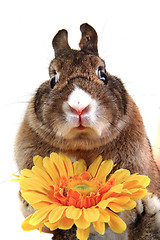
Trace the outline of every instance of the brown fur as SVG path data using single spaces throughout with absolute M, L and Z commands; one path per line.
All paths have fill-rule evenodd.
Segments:
M 83 24 L 81 28 L 82 36 L 80 43 L 81 50 L 72 50 L 69 46 L 67 40 L 67 34 L 66 30 L 59 31 L 53 40 L 53 45 L 56 57 L 51 63 L 49 69 L 50 76 L 54 75 L 54 71 L 60 72 L 60 76 L 58 81 L 52 90 L 48 81 L 44 82 L 37 91 L 35 95 L 31 100 L 29 104 L 23 121 L 18 132 L 15 145 L 15 153 L 17 164 L 20 169 L 26 168 L 30 169 L 33 165 L 32 159 L 34 155 L 48 156 L 52 152 L 64 152 L 70 157 L 75 159 L 84 158 L 89 166 L 98 155 L 102 154 L 105 159 L 111 159 L 117 164 L 117 168 L 128 168 L 132 173 L 136 172 L 150 176 L 151 182 L 148 190 L 160 197 L 159 189 L 160 179 L 160 175 L 157 167 L 153 159 L 152 153 L 149 141 L 147 137 L 142 118 L 136 105 L 125 89 L 121 81 L 117 77 L 113 76 L 106 72 L 108 80 L 107 86 L 97 77 L 96 72 L 99 65 L 105 70 L 105 62 L 98 56 L 97 43 L 97 38 L 93 38 L 96 32 L 91 26 Z M 68 95 L 74 90 L 74 84 L 80 87 L 90 94 L 94 99 L 100 103 L 97 113 L 99 122 L 104 122 L 106 125 L 106 130 L 102 132 L 102 136 L 97 136 L 92 133 L 82 134 L 78 134 L 74 138 L 70 138 L 67 134 L 66 138 L 59 133 L 58 137 L 56 132 L 66 130 L 66 121 L 62 106 L 63 102 L 68 100 Z

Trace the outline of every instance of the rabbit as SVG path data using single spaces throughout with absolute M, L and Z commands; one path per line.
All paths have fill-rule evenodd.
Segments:
M 56 57 L 50 62 L 49 71 L 50 80 L 45 81 L 38 89 L 33 97 L 30 101 L 23 120 L 17 134 L 15 144 L 15 158 L 19 169 L 27 168 L 31 169 L 33 165 L 33 156 L 38 155 L 43 157 L 48 156 L 53 152 L 63 152 L 74 161 L 84 158 L 88 166 L 95 160 L 97 156 L 102 155 L 104 159 L 112 159 L 117 169 L 122 168 L 126 168 L 132 173 L 137 173 L 146 175 L 152 180 L 148 189 L 153 195 L 146 200 L 140 201 L 135 210 L 122 212 L 122 217 L 125 221 L 127 225 L 127 230 L 122 234 L 115 234 L 108 228 L 103 237 L 92 230 L 89 239 L 129 239 L 160 239 L 160 228 L 158 224 L 160 220 L 159 212 L 160 208 L 160 203 L 158 199 L 160 196 L 159 188 L 160 184 L 160 173 L 153 158 L 151 146 L 145 129 L 141 115 L 137 106 L 125 88 L 121 80 L 117 77 L 107 72 L 105 61 L 99 57 L 98 48 L 98 37 L 94 28 L 85 22 L 80 27 L 82 35 L 79 45 L 81 50 L 71 49 L 68 42 L 68 32 L 64 29 L 60 30 L 53 39 L 52 43 Z M 67 231 L 57 230 L 54 233 L 53 239 L 76 239 L 75 231 L 72 229 Z M 25 203 L 25 211 L 27 211 L 28 204 Z

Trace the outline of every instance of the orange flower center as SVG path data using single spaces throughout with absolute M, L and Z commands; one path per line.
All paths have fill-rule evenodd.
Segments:
M 82 180 L 83 181 L 77 180 L 72 180 L 72 181 L 68 183 L 67 187 L 68 191 L 70 189 L 76 190 L 78 192 L 83 195 L 90 195 L 90 193 L 97 193 L 99 188 L 99 186 L 93 182 L 92 181 Z
M 51 190 L 49 192 L 49 197 L 62 204 L 63 205 L 71 206 L 72 205 L 78 208 L 88 208 L 96 205 L 101 201 L 103 194 L 107 192 L 115 183 L 115 181 L 110 181 L 104 185 L 101 184 L 98 180 L 99 179 L 92 178 L 90 174 L 88 172 L 82 173 L 84 174 L 74 176 L 74 177 L 67 180 L 65 177 L 62 177 L 59 186 L 50 186 Z

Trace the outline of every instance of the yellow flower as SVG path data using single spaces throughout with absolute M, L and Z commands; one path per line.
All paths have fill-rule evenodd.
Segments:
M 89 236 L 91 222 L 97 232 L 103 235 L 105 231 L 105 224 L 107 223 L 112 230 L 117 233 L 121 233 L 126 229 L 126 225 L 116 213 L 126 210 L 132 210 L 136 205 L 135 200 L 145 197 L 147 193 L 146 187 L 149 185 L 150 179 L 146 176 L 135 174 L 131 175 L 129 171 L 125 169 L 116 170 L 113 174 L 110 174 L 113 168 L 113 160 L 106 160 L 102 161 L 102 156 L 100 156 L 87 168 L 85 161 L 81 159 L 73 163 L 71 161 L 67 156 L 62 153 L 53 153 L 48 157 L 43 158 L 37 155 L 33 160 L 34 164 L 31 170 L 25 169 L 21 171 L 21 175 L 19 177 L 19 184 L 21 188 L 21 193 L 24 199 L 35 209 L 34 213 L 26 218 L 22 224 L 22 229 L 26 231 L 41 228 L 45 225 L 51 230 L 60 229 L 70 229 L 74 223 L 77 228 L 77 238 L 81 240 L 86 240 Z

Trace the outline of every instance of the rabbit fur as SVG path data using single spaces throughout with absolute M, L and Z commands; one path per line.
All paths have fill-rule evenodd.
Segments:
M 115 234 L 110 229 L 106 229 L 106 233 L 103 237 L 92 230 L 89 239 L 120 239 L 136 240 L 141 239 L 155 240 L 160 239 L 160 203 L 158 199 L 160 195 L 159 189 L 160 185 L 160 173 L 153 158 L 151 146 L 147 136 L 143 121 L 138 108 L 119 78 L 107 72 L 105 61 L 99 57 L 97 44 L 98 40 L 97 34 L 94 28 L 85 22 L 80 28 L 82 35 L 79 46 L 80 50 L 71 49 L 68 43 L 68 35 L 67 31 L 63 29 L 58 32 L 53 39 L 52 43 L 56 57 L 51 62 L 49 68 L 50 79 L 42 83 L 29 103 L 23 120 L 17 134 L 15 145 L 15 158 L 19 169 L 27 168 L 31 169 L 33 165 L 33 156 L 38 155 L 43 157 L 49 156 L 51 152 L 63 152 L 74 161 L 82 158 L 86 160 L 88 166 L 92 163 L 97 156 L 101 154 L 104 159 L 112 159 L 117 165 L 116 169 L 123 168 L 129 169 L 131 173 L 137 173 L 147 175 L 151 180 L 148 190 L 154 195 L 140 201 L 134 210 L 121 213 L 122 217 L 125 221 L 127 225 L 127 229 L 124 234 Z M 54 232 L 53 239 L 76 239 L 75 232 L 71 230 L 66 231 L 58 230 Z

